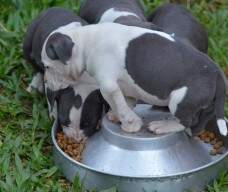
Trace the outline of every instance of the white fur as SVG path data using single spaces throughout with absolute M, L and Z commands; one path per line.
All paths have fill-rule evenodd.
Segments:
M 226 122 L 224 119 L 218 119 L 217 122 L 218 127 L 220 132 L 223 136 L 227 136 L 227 131 L 228 133 L 227 129 Z
M 181 88 L 180 88 L 171 92 L 170 97 L 169 106 L 170 112 L 174 115 L 175 115 L 177 108 L 178 104 L 181 103 L 185 96 L 187 92 L 188 88 L 187 87 L 183 87 Z
M 38 73 L 34 75 L 33 78 L 31 82 L 26 90 L 29 92 L 33 91 L 32 90 L 32 89 L 36 89 L 37 90 L 41 93 L 45 92 L 44 91 L 44 77 L 42 73 Z
M 115 10 L 114 8 L 109 8 L 111 9 L 106 10 L 101 17 L 99 21 L 99 23 L 109 22 L 113 22 L 118 18 L 124 16 L 132 16 L 139 17 L 135 14 L 130 12 L 122 11 Z
M 108 120 L 114 123 L 119 123 L 119 121 L 118 117 L 114 114 L 112 110 L 109 110 L 107 114 L 107 116 Z
M 118 117 L 122 124 L 122 129 L 128 132 L 136 132 L 142 127 L 142 120 L 130 109 L 125 100 L 124 95 L 133 97 L 139 99 L 141 99 L 151 104 L 168 105 L 168 98 L 165 100 L 161 100 L 155 96 L 151 95 L 135 85 L 134 81 L 130 77 L 125 69 L 125 64 L 126 50 L 130 41 L 146 33 L 155 34 L 174 42 L 175 40 L 168 34 L 163 32 L 134 27 L 111 23 L 105 23 L 103 24 L 92 25 L 80 27 L 61 27 L 52 33 L 58 32 L 70 36 L 72 40 L 75 44 L 72 52 L 72 56 L 65 66 L 59 61 L 53 61 L 47 56 L 44 48 L 48 39 L 45 41 L 42 51 L 42 60 L 45 66 L 50 67 L 46 72 L 47 80 L 54 83 L 53 87 L 57 88 L 61 88 L 76 81 L 77 82 L 81 73 L 85 70 L 92 76 L 94 77 L 99 85 L 102 94 L 111 107 L 113 111 Z M 119 87 L 119 82 L 124 82 L 129 88 Z M 108 34 L 112 34 L 111 39 Z M 124 94 L 123 94 L 121 89 L 123 89 Z
M 61 30 L 59 31 L 64 30 L 68 30 L 66 31 L 70 30 L 74 30 L 74 29 L 82 26 L 80 22 L 72 22 L 66 25 L 62 26 L 61 26 L 55 30 Z
M 149 122 L 148 129 L 156 134 L 162 134 L 175 132 L 179 132 L 184 130 L 185 128 L 185 127 L 175 120 L 163 120 L 159 121 L 154 121 L 150 123 Z
M 56 90 L 63 89 L 69 86 L 69 85 L 74 86 L 78 84 L 72 76 L 65 76 L 65 78 L 62 78 L 62 76 L 72 70 L 70 69 L 72 68 L 65 68 L 61 62 L 57 60 L 52 60 L 48 58 L 45 51 L 46 43 L 48 39 L 49 38 L 47 38 L 43 46 L 43 48 L 41 52 L 42 59 L 43 62 L 45 67 L 50 66 L 50 65 L 55 66 L 54 68 L 46 69 L 45 72 L 44 77 L 48 83 L 48 87 L 52 90 L 54 91 Z M 57 29 L 50 34 L 49 36 L 56 32 L 67 31 L 72 31 L 81 27 L 81 23 L 77 22 L 73 22 L 67 25 L 63 26 L 62 26 Z M 42 56 L 45 54 L 45 57 Z M 45 63 L 47 64 L 49 65 L 45 65 Z

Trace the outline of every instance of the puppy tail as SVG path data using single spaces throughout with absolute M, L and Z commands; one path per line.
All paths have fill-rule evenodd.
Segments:
M 225 119 L 224 118 L 224 112 L 225 100 L 226 92 L 225 87 L 225 83 L 223 78 L 221 72 L 218 72 L 217 79 L 216 87 L 215 102 L 215 111 L 217 122 L 217 124 L 221 135 L 227 136 L 228 131 Z

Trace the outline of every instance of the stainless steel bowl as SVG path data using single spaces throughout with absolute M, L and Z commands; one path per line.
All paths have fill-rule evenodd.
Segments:
M 88 140 L 82 158 L 82 163 L 77 162 L 65 154 L 58 146 L 56 142 L 55 136 L 57 129 L 57 123 L 55 123 L 52 129 L 52 138 L 54 145 L 54 157 L 56 165 L 60 168 L 67 179 L 72 181 L 75 176 L 78 175 L 86 188 L 100 190 L 116 186 L 120 192 L 151 192 L 155 191 L 164 192 L 168 192 L 172 191 L 179 192 L 190 190 L 200 191 L 215 178 L 220 170 L 228 169 L 228 144 L 225 140 L 224 152 L 222 155 L 212 156 L 209 153 L 211 146 L 193 138 L 188 137 L 185 132 L 156 136 L 149 132 L 144 127 L 139 133 L 131 134 L 126 133 L 121 130 L 119 125 L 114 124 L 103 118 L 101 131 L 96 134 Z M 156 110 L 151 110 L 151 106 L 147 105 L 138 105 L 135 109 L 136 113 L 141 116 L 145 123 L 153 120 L 157 120 L 172 117 L 169 113 Z

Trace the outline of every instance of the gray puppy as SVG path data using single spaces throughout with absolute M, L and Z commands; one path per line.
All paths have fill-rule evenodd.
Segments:
M 207 53 L 208 45 L 208 37 L 207 33 L 204 28 L 193 16 L 187 9 L 180 5 L 174 4 L 164 4 L 158 8 L 148 17 L 148 21 L 152 22 L 156 25 L 160 27 L 164 32 L 172 34 L 173 33 L 178 37 L 184 42 L 196 48 L 200 51 Z

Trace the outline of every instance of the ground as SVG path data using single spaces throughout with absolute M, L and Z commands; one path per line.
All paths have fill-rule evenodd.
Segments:
M 73 185 L 66 183 L 61 174 L 54 165 L 51 152 L 50 129 L 51 123 L 48 117 L 47 110 L 47 106 L 43 97 L 37 93 L 29 94 L 25 90 L 32 77 L 32 67 L 22 59 L 22 40 L 27 26 L 31 21 L 40 11 L 52 6 L 58 6 L 70 8 L 77 12 L 80 3 L 79 0 L 13 0 L 3 0 L 0 4 L 0 8 L 1 12 L 0 17 L 0 192 L 26 192 L 35 191 L 39 192 L 54 191 L 58 192 L 67 191 L 81 192 L 85 191 L 79 181 L 76 177 Z M 194 1 L 188 0 L 184 1 L 180 0 L 174 0 L 185 5 L 199 20 L 206 28 L 209 34 L 210 39 L 209 54 L 218 65 L 228 74 L 228 0 L 200 0 Z M 228 192 L 228 174 L 225 170 L 220 175 L 217 180 L 204 190 L 208 192 Z M 147 14 L 151 12 L 156 6 L 168 1 L 156 0 L 143 0 Z M 107 190 L 107 192 L 116 192 L 115 188 Z M 228 106 L 225 110 L 228 111 Z

